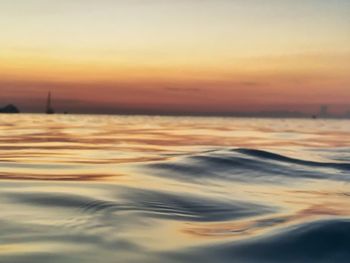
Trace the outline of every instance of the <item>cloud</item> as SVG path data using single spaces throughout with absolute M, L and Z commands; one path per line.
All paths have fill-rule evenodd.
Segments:
M 262 83 L 251 81 L 245 81 L 243 82 L 238 82 L 237 85 L 242 86 L 249 86 L 254 87 L 263 85 Z
M 184 93 L 193 92 L 201 92 L 202 90 L 198 87 L 165 87 L 164 90 L 172 92 L 182 92 L 180 93 L 186 92 Z

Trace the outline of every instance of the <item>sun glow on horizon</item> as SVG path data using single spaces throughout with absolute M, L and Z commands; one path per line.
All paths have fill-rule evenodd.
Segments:
M 58 101 L 65 107 L 71 107 L 78 111 L 86 111 L 83 102 L 95 105 L 95 109 L 105 105 L 111 108 L 117 105 L 132 109 L 153 109 L 160 112 L 169 110 L 220 111 L 259 109 L 265 104 L 275 109 L 287 104 L 287 110 L 300 106 L 323 104 L 346 105 L 350 100 L 350 35 L 349 2 L 340 0 L 334 2 L 309 0 L 299 4 L 292 1 L 272 1 L 267 4 L 260 1 L 208 1 L 164 1 L 156 0 L 144 1 L 71 1 L 16 0 L 0 2 L 0 28 L 2 35 L 0 46 L 0 89 L 3 99 L 21 103 L 28 111 L 37 110 L 36 103 L 48 89 L 55 91 Z

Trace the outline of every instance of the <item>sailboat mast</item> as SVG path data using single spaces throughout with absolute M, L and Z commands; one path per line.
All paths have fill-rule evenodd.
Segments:
M 46 109 L 48 113 L 50 111 L 51 107 L 51 92 L 48 93 L 47 104 L 47 109 Z
M 47 104 L 46 113 L 49 114 L 53 114 L 54 112 L 54 111 L 51 105 L 51 92 L 49 92 L 48 95 L 47 100 Z

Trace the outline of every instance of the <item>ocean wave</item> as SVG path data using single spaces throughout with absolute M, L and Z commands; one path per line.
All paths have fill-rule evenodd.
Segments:
M 193 248 L 181 254 L 171 255 L 167 255 L 167 257 L 173 258 L 174 262 L 192 262 L 196 261 L 205 262 L 220 262 L 225 263 L 234 261 L 242 263 L 278 263 L 282 262 L 295 263 L 329 263 L 334 262 L 341 263 L 345 263 L 349 262 L 350 254 L 350 245 L 348 241 L 350 238 L 350 220 L 324 220 L 322 221 L 316 221 L 286 228 L 285 230 L 265 236 L 244 241 L 228 243 L 209 247 Z
M 289 157 L 274 153 L 272 153 L 267 151 L 252 149 L 247 149 L 241 148 L 243 149 L 238 149 L 232 150 L 246 155 L 247 155 L 259 158 L 271 160 L 288 163 L 292 164 L 296 164 L 305 166 L 322 167 L 338 169 L 339 170 L 350 171 L 350 163 L 322 162 L 317 162 L 299 159 Z
M 263 182 L 279 184 L 284 183 L 290 183 L 290 180 L 305 179 L 323 179 L 341 181 L 350 181 L 350 163 L 343 163 L 317 162 L 293 158 L 270 152 L 261 150 L 240 148 L 238 149 L 220 149 L 216 151 L 184 156 L 161 162 L 157 162 L 146 165 L 152 169 L 153 174 L 159 176 L 170 177 L 173 179 L 197 181 L 198 180 L 209 179 L 234 180 L 250 183 L 259 182 Z M 279 180 L 282 176 L 283 180 Z
M 101 215 L 104 216 L 108 215 L 110 221 L 112 216 L 116 221 L 121 213 L 127 212 L 140 214 L 145 217 L 159 218 L 173 220 L 208 222 L 214 222 L 230 220 L 276 212 L 278 208 L 265 205 L 234 200 L 223 200 L 196 195 L 168 193 L 158 191 L 131 189 L 133 188 L 118 188 L 117 192 L 119 193 L 114 200 L 93 199 L 89 197 L 78 195 L 54 193 L 40 193 L 36 192 L 18 193 L 8 193 L 3 195 L 13 203 L 14 202 L 44 208 L 56 208 L 73 209 L 77 211 L 76 217 L 89 214 L 101 221 Z

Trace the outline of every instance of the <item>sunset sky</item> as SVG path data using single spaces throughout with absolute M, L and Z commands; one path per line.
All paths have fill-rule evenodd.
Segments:
M 39 112 L 44 110 L 47 93 L 52 90 L 55 110 L 82 113 L 152 112 L 159 113 L 225 112 L 273 110 L 296 110 L 313 113 L 322 104 L 330 105 L 334 112 L 350 110 L 350 0 L 345 0 L 120 0 L 0 0 L 0 105 L 15 103 L 22 111 Z

